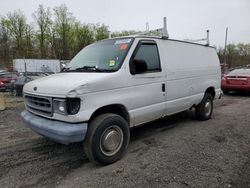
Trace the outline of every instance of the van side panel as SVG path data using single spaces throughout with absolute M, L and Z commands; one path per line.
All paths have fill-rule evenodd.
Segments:
M 164 52 L 164 66 L 166 66 L 167 74 L 167 106 L 166 110 L 164 114 L 167 115 L 182 111 L 200 103 L 204 95 L 204 93 L 208 87 L 213 87 L 218 90 L 220 87 L 220 77 L 221 75 L 218 57 L 214 48 L 193 44 L 175 41 L 167 40 L 162 40 L 162 49 Z

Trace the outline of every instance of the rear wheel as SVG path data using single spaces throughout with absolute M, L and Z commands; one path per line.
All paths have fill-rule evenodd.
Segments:
M 119 160 L 126 153 L 130 137 L 130 133 L 128 123 L 121 116 L 114 114 L 103 114 L 98 116 L 90 122 L 86 137 L 84 143 L 84 149 L 87 156 L 90 160 L 96 164 L 100 164 L 105 165 L 113 163 Z
M 210 119 L 213 111 L 213 99 L 211 95 L 212 94 L 206 93 L 205 94 L 200 104 L 196 106 L 195 110 L 196 116 L 199 120 L 204 120 L 202 121 Z

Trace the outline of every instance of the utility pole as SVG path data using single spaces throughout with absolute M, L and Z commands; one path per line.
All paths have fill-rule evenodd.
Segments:
M 227 62 L 227 52 L 226 54 L 227 48 L 227 40 L 228 32 L 228 28 L 226 28 L 225 42 L 224 51 L 224 64 L 228 63 Z
M 149 24 L 150 23 L 146 22 L 146 32 L 149 32 Z

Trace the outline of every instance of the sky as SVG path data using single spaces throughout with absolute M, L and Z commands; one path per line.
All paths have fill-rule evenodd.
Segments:
M 150 30 L 161 28 L 163 25 L 163 17 L 167 17 L 167 25 L 170 38 L 182 40 L 185 39 L 198 39 L 206 37 L 206 30 L 210 29 L 210 41 L 211 45 L 224 47 L 225 33 L 226 27 L 228 27 L 228 43 L 250 43 L 250 0 L 153 0 L 87 0 L 0 0 L 0 15 L 4 16 L 7 12 L 19 9 L 26 15 L 28 22 L 33 22 L 32 13 L 37 9 L 39 4 L 42 4 L 46 7 L 51 7 L 51 8 L 65 4 L 76 19 L 84 23 L 102 23 L 108 26 L 110 31 L 135 30 L 140 30 L 142 31 L 146 29 L 146 24 L 148 21 Z

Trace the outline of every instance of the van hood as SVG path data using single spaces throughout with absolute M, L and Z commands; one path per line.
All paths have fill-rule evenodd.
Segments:
M 118 79 L 116 79 L 118 71 L 113 73 L 92 73 L 94 72 L 88 73 L 79 72 L 65 73 L 60 73 L 44 77 L 30 82 L 25 85 L 23 89 L 24 93 L 28 93 L 36 95 L 52 96 L 59 97 L 74 97 L 81 94 L 98 91 L 112 89 L 118 86 L 116 82 L 119 80 L 119 86 L 119 87 L 125 84 L 125 80 Z

